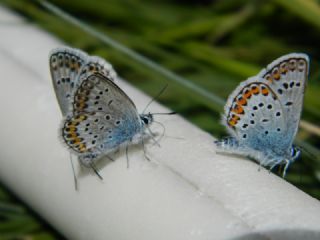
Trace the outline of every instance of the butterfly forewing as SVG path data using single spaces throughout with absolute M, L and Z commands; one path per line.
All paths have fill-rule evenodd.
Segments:
M 95 73 L 99 73 L 105 76 L 114 81 L 116 74 L 111 65 L 101 58 L 96 56 L 90 56 L 80 50 L 67 47 L 62 47 L 53 50 L 50 54 L 49 63 L 50 61 L 50 69 L 54 87 L 58 101 L 60 107 L 63 115 L 69 115 L 72 110 L 72 98 L 76 89 L 78 88 L 82 81 L 92 74 Z
M 266 67 L 268 68 L 261 71 L 258 76 L 262 78 L 262 81 L 269 85 L 274 92 L 276 93 L 277 97 L 281 103 L 281 105 L 287 126 L 287 132 L 285 133 L 290 141 L 288 144 L 291 145 L 297 132 L 302 108 L 303 104 L 303 100 L 306 83 L 308 77 L 309 65 L 309 59 L 307 55 L 303 54 L 297 54 L 295 53 L 286 55 L 276 60 Z
M 79 83 L 79 74 L 82 67 L 86 62 L 88 58 L 88 55 L 82 51 L 66 47 L 54 49 L 50 54 L 49 61 L 51 75 L 56 95 L 61 111 L 64 116 L 70 111 L 71 102 L 71 98 L 73 94 Z

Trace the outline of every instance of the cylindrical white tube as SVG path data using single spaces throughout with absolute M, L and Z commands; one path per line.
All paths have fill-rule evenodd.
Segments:
M 315 239 L 320 236 L 320 203 L 283 180 L 264 170 L 260 171 L 255 163 L 236 157 L 216 155 L 212 137 L 178 116 L 160 116 L 156 119 L 165 125 L 167 137 L 162 138 L 159 147 L 150 142 L 145 146 L 151 162 L 145 160 L 141 147 L 132 147 L 129 152 L 130 168 L 126 168 L 126 155 L 122 153 L 115 157 L 115 163 L 104 160 L 98 164 L 103 181 L 99 180 L 91 171 L 76 168 L 79 184 L 79 190 L 75 192 L 69 153 L 60 143 L 58 137 L 58 127 L 62 118 L 52 89 L 48 65 L 48 52 L 61 44 L 35 27 L 24 24 L 0 26 L 0 67 L 1 71 L 0 106 L 2 110 L 0 129 L 1 133 L 0 177 L 2 181 L 37 212 L 69 239 L 140 239 L 192 240 L 215 239 L 302 239 Z M 119 79 L 118 84 L 132 99 L 141 111 L 151 99 Z M 164 107 L 154 103 L 149 109 L 153 112 L 168 112 Z M 24 36 L 24 44 L 18 44 L 19 36 Z M 153 130 L 161 129 L 155 124 Z

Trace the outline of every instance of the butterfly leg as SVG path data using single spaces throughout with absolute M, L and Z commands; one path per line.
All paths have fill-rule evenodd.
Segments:
M 109 156 L 107 154 L 106 156 L 110 161 L 114 162 L 115 160 Z
M 156 139 L 155 140 L 155 135 L 154 134 L 150 129 L 148 126 L 147 128 L 150 136 L 154 142 L 154 145 L 158 145 L 156 146 L 160 147 L 160 145 Z
M 70 161 L 73 173 L 74 181 L 75 190 L 77 191 L 78 189 L 78 183 L 77 178 L 75 172 L 75 170 L 72 158 L 72 154 L 70 152 Z
M 290 164 L 290 160 L 286 159 L 285 162 L 286 162 L 283 172 L 282 177 L 285 178 L 286 172 Z
M 129 168 L 129 162 L 128 151 L 129 145 L 126 145 L 126 154 L 127 164 L 127 168 Z
M 260 172 L 262 168 L 262 164 L 260 163 L 259 162 L 258 172 Z
M 144 156 L 148 161 L 151 161 L 149 157 L 148 158 L 146 150 L 144 140 L 142 137 L 141 142 L 143 148 Z
M 102 176 L 100 175 L 94 163 L 92 161 L 90 165 L 96 175 L 102 180 L 103 180 Z

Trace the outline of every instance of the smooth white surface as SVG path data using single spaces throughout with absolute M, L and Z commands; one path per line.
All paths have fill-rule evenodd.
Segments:
M 69 239 L 154 239 L 178 240 L 183 239 L 314 239 L 320 238 L 320 203 L 286 182 L 265 170 L 257 171 L 258 167 L 255 163 L 234 157 L 216 155 L 212 137 L 178 116 L 160 116 L 156 119 L 165 125 L 167 135 L 181 138 L 163 137 L 160 148 L 149 143 L 147 149 L 151 162 L 145 160 L 141 148 L 133 147 L 129 154 L 131 168 L 126 169 L 126 159 L 124 154 L 117 156 L 115 162 L 102 161 L 99 165 L 104 180 L 101 181 L 89 171 L 77 169 L 79 181 L 79 191 L 75 192 L 68 151 L 59 143 L 57 131 L 61 119 L 61 115 L 52 89 L 48 65 L 48 54 L 51 49 L 62 44 L 30 24 L 12 25 L 0 25 L 0 68 L 1 72 L 0 105 L 2 111 L 0 129 L 1 133 L 0 178 L 11 189 Z M 118 81 L 120 87 L 126 91 L 141 111 L 151 99 L 122 81 Z M 153 112 L 164 112 L 169 111 L 155 103 L 149 109 Z M 154 131 L 162 131 L 159 127 L 154 125 Z

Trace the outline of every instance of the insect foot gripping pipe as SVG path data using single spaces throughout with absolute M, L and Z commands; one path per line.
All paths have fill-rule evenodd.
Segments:
M 47 34 L 1 8 L 10 17 L 10 21 L 19 21 L 19 24 L 0 25 L 0 69 L 2 74 L 0 100 L 2 111 L 0 129 L 1 133 L 0 180 L 68 239 L 121 239 L 158 240 L 251 239 L 320 239 L 320 202 L 302 192 L 282 179 L 263 169 L 259 172 L 257 164 L 238 157 L 217 155 L 212 137 L 178 116 L 161 116 L 161 123 L 165 125 L 167 135 L 159 142 L 160 147 L 150 141 L 146 145 L 146 153 L 151 161 L 146 160 L 141 146 L 131 147 L 128 152 L 130 167 L 127 166 L 125 153 L 120 153 L 114 157 L 114 163 L 103 159 L 97 167 L 103 179 L 102 181 L 93 173 L 76 165 L 75 170 L 79 183 L 79 190 L 75 192 L 69 153 L 60 143 L 57 131 L 62 117 L 54 93 L 50 78 L 47 60 L 49 51 L 62 44 Z M 123 81 L 117 79 L 117 84 L 133 100 L 140 112 L 151 99 Z M 151 112 L 167 112 L 168 110 L 154 102 L 150 107 Z M 163 130 L 155 124 L 151 131 L 160 132 Z M 24 45 L 18 44 L 19 36 L 24 36 Z

